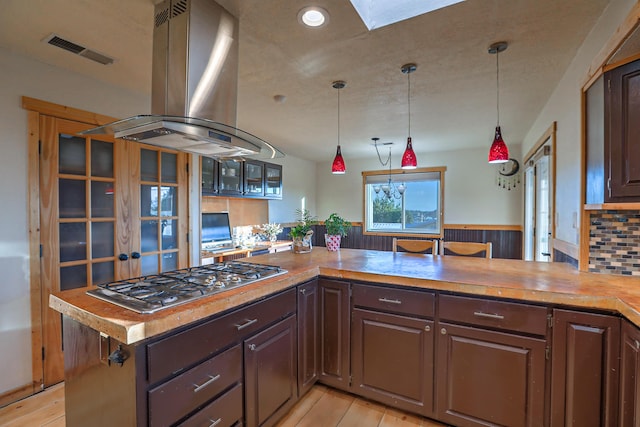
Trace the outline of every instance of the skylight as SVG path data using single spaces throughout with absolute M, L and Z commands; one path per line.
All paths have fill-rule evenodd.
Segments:
M 375 29 L 420 15 L 464 1 L 465 0 L 396 0 L 392 1 L 384 0 L 350 0 L 352 4 L 369 30 Z

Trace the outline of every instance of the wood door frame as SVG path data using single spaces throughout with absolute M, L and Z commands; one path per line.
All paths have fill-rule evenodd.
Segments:
M 43 376 L 44 366 L 42 354 L 43 350 L 42 309 L 48 305 L 48 301 L 42 301 L 42 287 L 40 245 L 40 178 L 39 163 L 40 141 L 40 115 L 46 115 L 98 126 L 118 119 L 24 96 L 21 100 L 21 107 L 27 111 L 28 175 L 28 202 L 29 268 L 31 323 L 32 359 L 32 384 L 24 393 L 23 398 L 44 388 L 44 380 Z
M 549 166 L 550 170 L 550 175 L 552 183 L 550 190 L 550 200 L 551 204 L 550 209 L 551 212 L 549 222 L 551 233 L 549 241 L 549 248 L 551 252 L 550 262 L 554 262 L 554 254 L 556 230 L 555 222 L 556 212 L 556 140 L 557 122 L 554 121 L 523 158 L 523 167 L 526 169 L 528 162 L 533 159 L 540 149 L 549 142 L 551 147 L 550 162 Z M 525 243 L 524 233 L 526 233 L 523 225 L 522 253 L 524 258 L 525 250 Z M 526 208 L 522 214 L 526 215 Z M 526 222 L 523 216 L 523 224 Z

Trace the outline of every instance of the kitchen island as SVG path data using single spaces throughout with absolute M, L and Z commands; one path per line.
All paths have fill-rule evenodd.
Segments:
M 560 425 L 566 418 L 591 420 L 591 425 L 614 425 L 636 407 L 625 400 L 630 388 L 624 373 L 619 376 L 618 354 L 626 355 L 624 344 L 640 324 L 640 278 L 582 273 L 567 265 L 535 263 L 511 260 L 432 256 L 344 249 L 336 253 L 317 247 L 309 254 L 280 253 L 257 256 L 250 261 L 281 266 L 289 273 L 151 314 L 139 314 L 86 295 L 82 289 L 51 296 L 50 306 L 65 316 L 65 372 L 68 390 L 68 405 L 96 384 L 117 389 L 95 405 L 109 414 L 103 403 L 129 396 L 128 409 L 120 411 L 121 419 L 140 425 L 164 425 L 150 414 L 169 384 L 210 362 L 214 364 L 234 357 L 239 360 L 237 379 L 231 379 L 222 396 L 241 405 L 244 386 L 244 425 L 269 425 L 302 394 L 301 372 L 290 372 L 293 367 L 319 371 L 308 377 L 397 407 L 457 425 L 509 424 L 514 425 Z M 236 314 L 239 309 L 271 316 L 262 327 L 204 350 L 201 355 L 185 358 L 184 366 L 153 367 L 153 358 L 162 359 L 180 343 L 179 353 L 189 352 L 188 338 L 202 341 L 202 330 L 214 330 L 215 322 Z M 478 405 L 468 403 L 479 384 L 470 383 L 460 354 L 477 356 L 471 367 L 488 373 L 483 358 L 497 357 L 499 369 L 514 365 L 510 376 L 526 382 L 491 380 L 495 389 L 510 396 L 517 390 L 523 399 L 514 398 L 512 413 L 494 414 L 496 400 L 477 395 Z M 268 380 L 280 382 L 284 403 L 270 404 L 278 414 L 261 414 L 260 377 L 251 367 L 268 361 L 259 358 L 260 342 L 274 344 L 282 356 L 274 366 L 280 374 Z M 572 368 L 592 369 L 590 362 L 570 360 L 576 349 L 592 352 L 591 345 L 601 353 L 588 356 L 601 371 L 589 385 L 570 375 Z M 376 360 L 391 361 L 397 356 L 403 365 L 422 372 L 416 384 L 398 368 L 387 377 L 374 374 L 385 369 Z M 130 358 L 119 367 L 106 357 L 119 347 Z M 597 388 L 597 405 L 583 406 L 582 395 L 592 395 Z M 377 347 L 374 355 L 369 354 L 378 338 L 389 343 L 390 352 Z M 190 421 L 180 413 L 167 423 Z M 69 407 L 69 425 L 73 425 L 75 409 Z M 197 411 L 219 399 L 198 403 Z M 315 295 L 315 299 L 301 300 L 300 295 Z M 116 377 L 128 387 L 114 386 Z M 311 284 L 320 276 L 316 291 Z M 276 327 L 268 337 L 260 335 Z M 237 320 L 252 318 L 242 313 Z M 461 387 L 470 392 L 456 394 Z M 92 351 L 98 361 L 90 361 Z M 590 315 L 586 325 L 581 318 Z M 407 345 L 406 351 L 394 345 Z M 288 374 L 290 382 L 280 381 Z M 405 384 L 393 378 L 406 378 Z

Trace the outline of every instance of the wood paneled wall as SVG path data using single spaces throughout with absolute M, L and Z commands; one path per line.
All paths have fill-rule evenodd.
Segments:
M 522 259 L 522 231 L 511 227 L 503 229 L 496 227 L 489 229 L 461 229 L 445 227 L 444 236 L 444 241 L 479 242 L 483 243 L 492 242 L 493 258 Z M 353 226 L 347 237 L 342 240 L 341 247 L 346 248 L 391 251 L 393 236 L 363 235 L 361 225 Z M 314 236 L 313 245 L 325 247 L 324 234 L 326 230 L 324 225 L 315 225 L 314 230 Z M 279 238 L 288 239 L 289 227 L 285 227 Z

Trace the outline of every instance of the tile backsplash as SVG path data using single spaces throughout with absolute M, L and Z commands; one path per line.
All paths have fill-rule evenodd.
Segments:
M 589 271 L 608 274 L 640 276 L 640 210 L 626 210 L 620 211 L 607 210 L 603 211 L 590 211 L 589 246 Z

